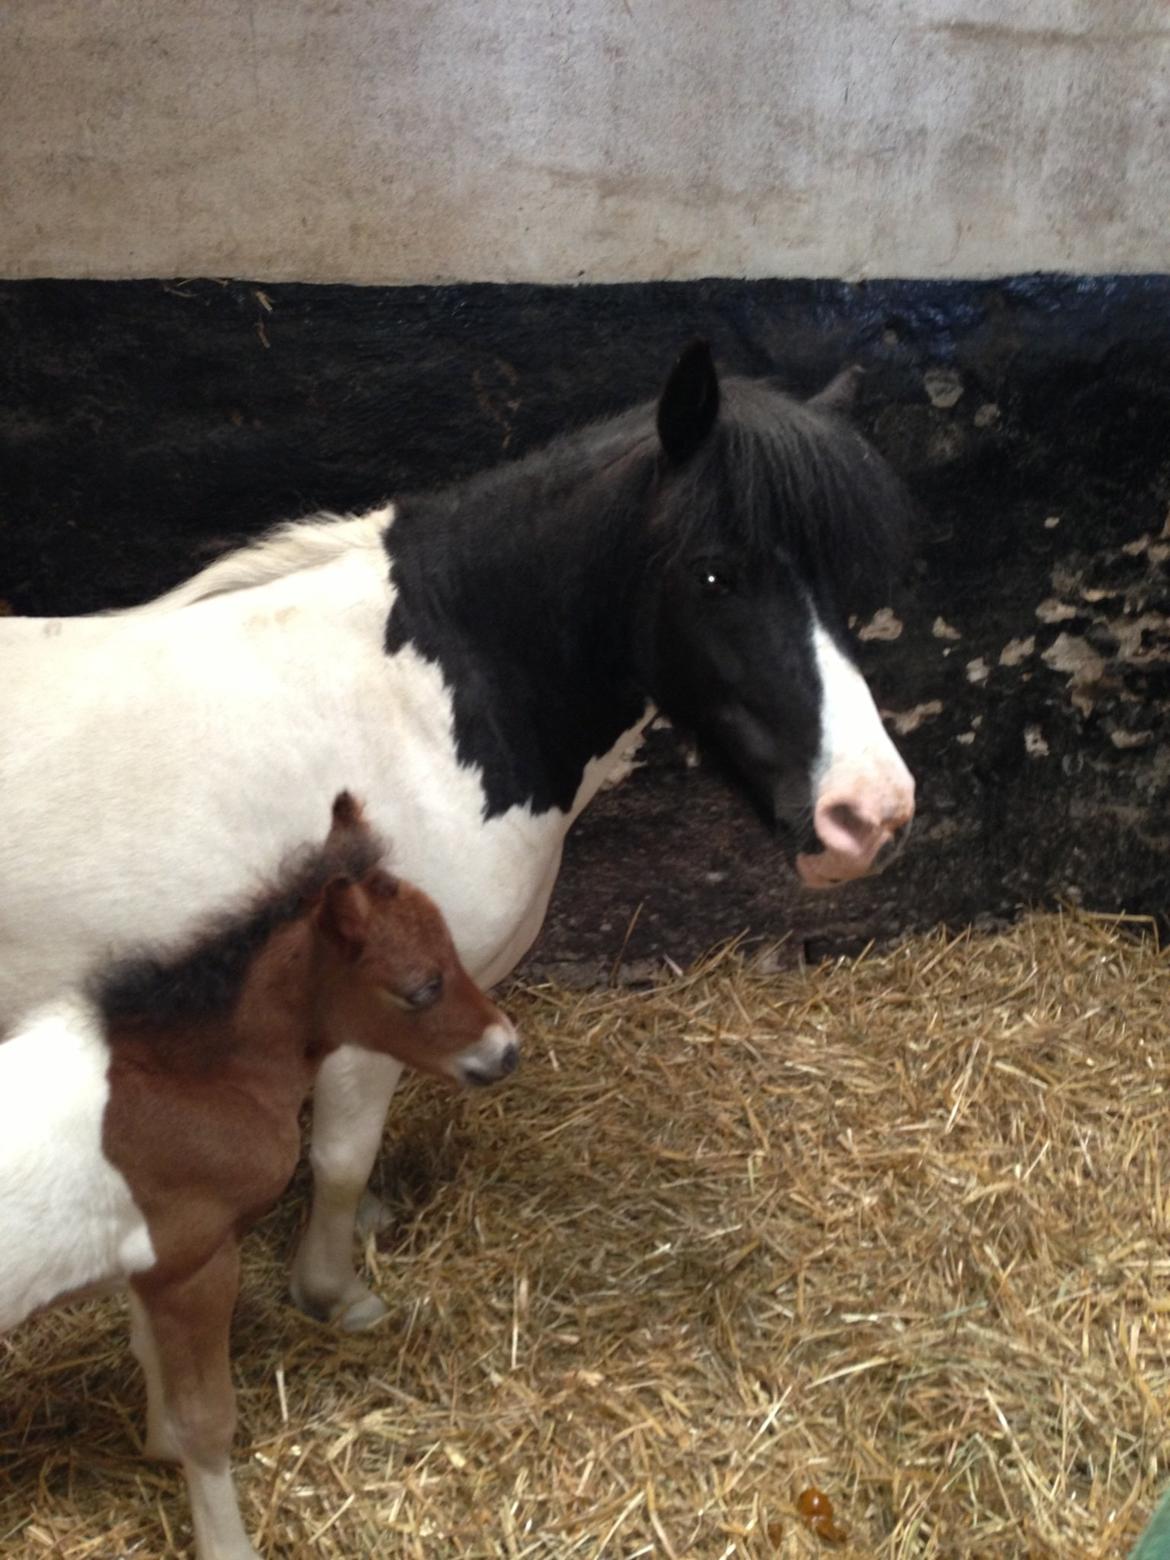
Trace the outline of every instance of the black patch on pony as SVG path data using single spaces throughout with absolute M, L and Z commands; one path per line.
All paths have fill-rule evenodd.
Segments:
M 570 809 L 589 760 L 607 752 L 652 701 L 672 713 L 656 687 L 646 622 L 662 572 L 690 552 L 709 551 L 732 557 L 745 573 L 783 560 L 815 601 L 824 620 L 844 636 L 847 616 L 881 605 L 904 560 L 909 502 L 892 470 L 831 403 L 797 402 L 766 381 L 716 380 L 706 346 L 697 342 L 680 357 L 662 399 L 554 442 L 539 452 L 436 493 L 401 499 L 384 539 L 397 596 L 386 626 L 385 649 L 391 655 L 409 645 L 440 667 L 453 701 L 457 757 L 481 772 L 487 819 L 524 804 L 536 812 Z
M 166 1024 L 207 1021 L 227 1016 L 238 999 L 250 966 L 276 931 L 303 916 L 329 882 L 338 876 L 354 883 L 377 865 L 384 853 L 384 845 L 369 831 L 355 829 L 328 841 L 326 845 L 300 848 L 286 860 L 272 889 L 243 913 L 227 914 L 209 921 L 188 949 L 173 955 L 138 954 L 125 957 L 93 974 L 88 993 L 106 1021 L 137 1019 Z
M 536 812 L 570 808 L 588 760 L 607 752 L 620 733 L 636 723 L 648 701 L 632 663 L 630 635 L 646 543 L 640 517 L 648 512 L 656 476 L 657 447 L 651 415 L 644 410 L 557 441 L 532 457 L 485 473 L 445 491 L 400 499 L 385 541 L 397 597 L 388 619 L 384 647 L 392 655 L 410 643 L 425 659 L 439 664 L 453 700 L 456 748 L 460 762 L 478 768 L 486 795 L 485 820 L 525 803 Z

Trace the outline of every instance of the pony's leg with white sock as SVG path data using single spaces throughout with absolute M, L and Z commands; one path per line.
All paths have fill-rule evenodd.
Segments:
M 394 1059 L 352 1047 L 342 1047 L 327 1058 L 320 1068 L 314 1090 L 310 1158 L 314 1179 L 311 1213 L 293 1264 L 291 1286 L 294 1300 L 304 1311 L 352 1331 L 364 1330 L 385 1315 L 386 1307 L 355 1274 L 353 1248 L 358 1211 L 381 1144 L 386 1113 L 403 1066 Z

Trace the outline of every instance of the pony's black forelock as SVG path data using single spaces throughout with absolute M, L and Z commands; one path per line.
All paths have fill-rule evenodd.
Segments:
M 146 1020 L 161 1024 L 204 1021 L 227 1016 L 237 1000 L 251 964 L 274 933 L 303 914 L 330 881 L 339 877 L 351 882 L 358 881 L 382 860 L 385 848 L 378 837 L 363 827 L 331 835 L 324 846 L 303 847 L 288 855 L 272 887 L 242 912 L 229 913 L 208 921 L 193 942 L 173 954 L 141 953 L 122 958 L 96 971 L 89 983 L 89 994 L 105 1020 Z
M 465 548 L 477 529 L 476 518 L 488 523 L 502 510 L 574 528 L 577 508 L 591 529 L 597 526 L 600 508 L 611 510 L 615 524 L 629 524 L 628 506 L 649 502 L 654 508 L 653 552 L 663 559 L 721 547 L 750 565 L 786 556 L 813 588 L 851 616 L 884 604 L 906 561 L 913 506 L 898 476 L 842 411 L 791 397 L 769 380 L 722 379 L 719 415 L 709 436 L 681 466 L 673 466 L 656 441 L 653 402 L 567 434 L 517 462 L 505 463 L 437 493 L 404 498 L 399 510 L 463 516 Z M 478 569 L 483 563 L 474 546 L 467 549 L 469 568 Z M 517 547 L 531 545 L 522 527 L 516 528 Z
M 730 379 L 723 382 L 721 415 L 709 439 L 681 469 L 664 473 L 659 542 L 668 558 L 723 550 L 751 564 L 764 565 L 786 555 L 817 595 L 825 595 L 843 614 L 862 614 L 884 603 L 906 560 L 911 508 L 907 493 L 891 468 L 844 416 L 830 409 L 792 399 L 765 382 Z

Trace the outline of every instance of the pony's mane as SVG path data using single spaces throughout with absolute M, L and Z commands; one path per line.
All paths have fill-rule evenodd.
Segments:
M 237 1001 L 252 963 L 275 933 L 301 916 L 328 882 L 337 877 L 358 882 L 385 855 L 382 841 L 363 827 L 329 839 L 324 846 L 302 847 L 289 855 L 272 887 L 243 911 L 223 914 L 207 922 L 191 944 L 172 954 L 141 953 L 120 959 L 93 974 L 88 993 L 106 1020 L 143 1019 L 163 1024 L 206 1021 L 227 1016 Z
M 690 552 L 732 541 L 749 563 L 773 558 L 778 548 L 792 559 L 815 590 L 826 590 L 842 610 L 854 614 L 882 604 L 905 561 L 911 509 L 909 497 L 893 470 L 844 415 L 814 399 L 800 403 L 767 382 L 731 378 L 721 383 L 721 411 L 711 436 L 673 479 L 664 508 L 663 549 Z
M 888 465 L 843 415 L 816 400 L 796 401 L 769 381 L 729 378 L 720 381 L 721 411 L 712 433 L 682 470 L 674 474 L 659 541 L 667 548 L 731 542 L 750 557 L 772 557 L 778 546 L 789 553 L 811 580 L 827 585 L 849 612 L 877 603 L 903 561 L 909 510 L 906 493 Z M 379 552 L 398 509 L 477 516 L 572 511 L 575 498 L 587 513 L 596 513 L 600 478 L 615 511 L 640 498 L 652 483 L 658 457 L 653 402 L 560 437 L 532 453 L 442 489 L 416 493 L 395 506 L 386 505 L 358 516 L 318 515 L 280 525 L 255 541 L 225 554 L 178 587 L 126 613 L 143 614 L 180 608 L 330 563 L 352 549 Z M 603 481 L 610 468 L 621 468 L 615 483 Z
M 666 475 L 655 517 L 654 543 L 661 554 L 728 551 L 749 567 L 786 552 L 815 589 L 825 589 L 843 611 L 856 614 L 883 603 L 904 563 L 911 508 L 905 488 L 883 458 L 838 410 L 815 399 L 800 402 L 769 381 L 728 378 L 720 381 L 721 408 L 713 430 L 683 467 Z M 656 403 L 649 403 L 559 437 L 535 452 L 440 490 L 405 496 L 396 506 L 401 517 L 416 513 L 438 520 L 459 516 L 465 525 L 455 566 L 482 567 L 480 536 L 493 520 L 506 515 L 510 523 L 492 528 L 491 547 L 532 547 L 532 531 L 514 522 L 522 516 L 551 542 L 553 533 L 588 534 L 608 512 L 611 523 L 626 529 L 651 498 L 663 466 L 655 425 Z
M 144 604 L 124 610 L 121 615 L 141 615 L 188 606 L 224 594 L 248 589 L 305 570 L 327 564 L 352 548 L 376 551 L 393 516 L 392 506 L 384 506 L 358 516 L 344 516 L 323 512 L 305 519 L 280 524 L 256 540 L 227 553 L 172 590 Z

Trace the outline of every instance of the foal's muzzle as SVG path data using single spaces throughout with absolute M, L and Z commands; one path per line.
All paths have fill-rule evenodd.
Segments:
M 454 1072 L 459 1082 L 475 1087 L 486 1087 L 513 1073 L 518 1066 L 519 1052 L 515 1030 L 509 1021 L 503 1020 L 490 1026 L 478 1043 L 454 1057 Z

